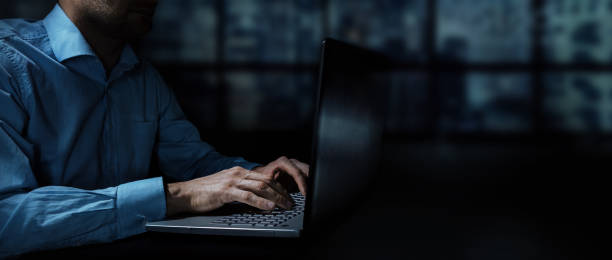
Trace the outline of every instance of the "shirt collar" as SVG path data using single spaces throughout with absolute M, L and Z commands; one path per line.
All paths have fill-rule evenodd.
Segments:
M 138 58 L 131 47 L 126 44 L 123 50 L 118 63 L 116 64 L 111 73 L 109 80 L 113 80 L 119 77 L 136 66 L 140 62 Z
M 140 62 L 139 58 L 137 56 L 129 44 L 126 44 L 123 50 L 118 63 L 117 63 L 116 67 L 119 66 L 126 70 L 130 69 Z
M 45 25 L 53 53 L 59 62 L 62 62 L 68 59 L 80 56 L 92 56 L 96 57 L 96 55 L 87 42 L 79 30 L 62 9 L 59 4 L 56 4 L 54 8 L 43 20 L 43 24 Z M 140 61 L 130 46 L 126 44 L 121 55 L 118 65 L 120 64 L 126 67 L 131 67 Z
M 79 56 L 96 56 L 95 54 L 87 42 L 78 29 L 67 16 L 58 4 L 56 4 L 52 11 L 44 18 L 43 23 L 46 28 L 52 50 L 59 62 L 62 62 L 68 59 Z
M 42 20 L 47 32 L 51 48 L 58 61 L 62 63 L 67 60 L 81 56 L 89 56 L 98 59 L 95 53 L 79 30 L 63 11 L 59 4 L 56 4 L 52 11 Z M 118 63 L 113 70 L 114 74 L 120 75 L 129 70 L 139 63 L 139 59 L 130 46 L 126 44 L 123 50 Z

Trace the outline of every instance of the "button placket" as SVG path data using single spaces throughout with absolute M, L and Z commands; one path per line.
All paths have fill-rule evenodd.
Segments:
M 110 83 L 105 83 L 104 88 L 104 93 L 105 119 L 105 135 L 106 141 L 104 142 L 106 151 L 105 152 L 105 167 L 106 174 L 111 174 L 114 178 L 115 182 L 114 185 L 120 185 L 120 180 L 117 174 L 116 163 L 116 155 L 113 151 L 114 148 L 117 147 L 114 132 L 114 126 L 113 122 L 112 109 L 110 97 Z

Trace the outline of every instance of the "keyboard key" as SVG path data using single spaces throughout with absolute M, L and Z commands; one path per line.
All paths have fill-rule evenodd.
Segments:
M 231 224 L 232 227 L 253 227 L 253 225 L 251 224 L 245 224 L 239 223 L 241 224 Z
M 287 210 L 276 208 L 271 211 L 263 211 L 255 210 L 239 214 L 234 214 L 215 221 L 212 223 L 220 224 L 224 224 L 232 226 L 239 226 L 250 227 L 254 226 L 263 227 L 263 226 L 270 227 L 277 226 L 291 219 L 296 216 L 303 214 L 304 206 L 304 197 L 299 193 L 290 194 L 296 203 L 291 209 Z

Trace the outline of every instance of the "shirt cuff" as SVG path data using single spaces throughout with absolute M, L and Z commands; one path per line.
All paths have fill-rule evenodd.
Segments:
M 166 208 L 165 193 L 162 178 L 157 177 L 148 179 L 126 183 L 118 186 L 117 195 L 118 223 L 118 232 L 119 238 L 122 238 L 145 232 L 145 226 L 146 222 L 160 220 L 164 218 L 166 213 Z

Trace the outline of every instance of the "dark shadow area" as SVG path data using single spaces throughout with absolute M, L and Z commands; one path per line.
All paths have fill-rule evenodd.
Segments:
M 95 245 L 30 255 L 48 257 L 55 256 L 77 258 L 86 257 L 103 258 L 117 255 L 138 257 L 186 255 L 196 257 L 235 257 L 316 259 L 320 258 L 451 259 L 606 259 L 606 238 L 609 215 L 607 208 L 607 184 L 604 172 L 611 156 L 603 151 L 584 151 L 580 144 L 544 143 L 540 141 L 528 142 L 457 142 L 411 141 L 387 135 L 383 167 L 370 191 L 350 216 L 336 225 L 313 236 L 297 239 L 248 238 L 147 233 L 106 245 Z
M 478 1 L 438 0 L 258 0 L 225 0 L 183 1 L 161 0 L 152 33 L 133 47 L 146 59 L 153 63 L 173 90 L 187 117 L 197 126 L 203 139 L 222 153 L 265 164 L 283 155 L 307 162 L 311 161 L 312 119 L 318 71 L 319 43 L 326 35 L 383 52 L 397 62 L 388 78 L 383 165 L 366 196 L 344 221 L 317 235 L 296 239 L 248 238 L 147 233 L 112 243 L 28 254 L 24 258 L 48 258 L 171 257 L 181 255 L 205 258 L 402 259 L 608 259 L 609 184 L 608 177 L 612 153 L 612 0 L 551 1 L 529 0 Z M 49 10 L 52 1 L 3 1 L 0 16 L 39 19 Z M 162 174 L 153 166 L 152 175 Z

